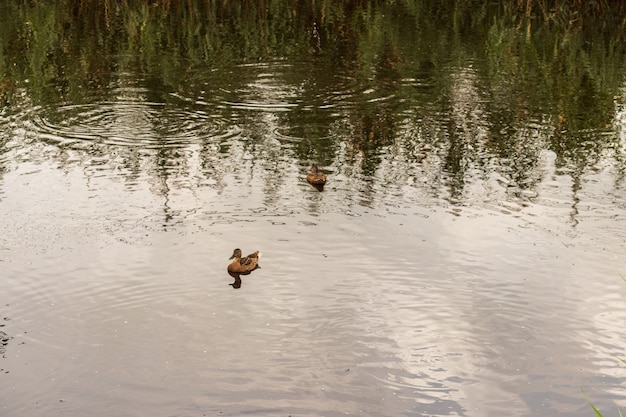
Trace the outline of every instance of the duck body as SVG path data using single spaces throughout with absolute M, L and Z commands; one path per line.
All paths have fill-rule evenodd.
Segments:
M 326 175 L 321 172 L 318 168 L 316 164 L 313 164 L 309 171 L 307 175 L 307 180 L 310 184 L 320 186 L 322 186 L 326 184 Z
M 235 249 L 232 256 L 228 259 L 232 259 L 232 262 L 228 265 L 227 270 L 229 273 L 240 274 L 245 275 L 260 267 L 258 263 L 261 256 L 261 251 L 256 251 L 244 257 L 243 257 L 240 249 Z

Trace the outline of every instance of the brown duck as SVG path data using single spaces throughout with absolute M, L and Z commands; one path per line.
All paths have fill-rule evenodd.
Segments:
M 311 185 L 323 187 L 326 183 L 326 175 L 321 172 L 318 168 L 316 164 L 313 164 L 309 171 L 307 175 L 307 180 Z
M 251 254 L 247 255 L 246 257 L 242 257 L 242 251 L 238 248 L 233 251 L 233 255 L 228 259 L 232 259 L 232 262 L 228 265 L 227 269 L 229 273 L 245 275 L 260 267 L 258 263 L 261 256 L 261 251 L 256 251 Z

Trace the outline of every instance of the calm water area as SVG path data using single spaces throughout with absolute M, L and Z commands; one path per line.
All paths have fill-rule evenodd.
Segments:
M 0 416 L 471 416 L 593 416 L 587 397 L 607 417 L 626 409 L 626 44 L 622 19 L 563 26 L 519 18 L 491 2 L 465 9 L 464 1 L 326 2 L 97 1 L 3 2 L 0 16 Z M 237 281 L 225 271 L 234 248 L 262 251 L 261 268 Z M 314 162 L 329 178 L 322 192 L 307 183 L 306 172 Z

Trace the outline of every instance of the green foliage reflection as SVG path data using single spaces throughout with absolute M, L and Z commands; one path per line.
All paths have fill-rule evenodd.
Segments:
M 609 134 L 616 112 L 614 99 L 622 88 L 626 40 L 624 36 L 624 7 L 621 2 L 552 2 L 547 0 L 505 1 L 349 1 L 329 2 L 264 0 L 260 2 L 242 1 L 57 0 L 4 2 L 1 6 L 0 44 L 1 100 L 9 108 L 17 99 L 17 91 L 25 91 L 32 105 L 46 106 L 107 100 L 114 96 L 121 73 L 141 74 L 151 102 L 167 102 L 172 91 L 194 98 L 205 97 L 213 90 L 227 84 L 230 91 L 244 91 L 253 80 L 237 70 L 242 65 L 280 59 L 310 67 L 310 73 L 302 77 L 284 72 L 284 85 L 302 85 L 302 101 L 331 100 L 350 79 L 346 94 L 355 102 L 326 117 L 330 126 L 339 117 L 346 132 L 336 135 L 366 175 L 374 175 L 388 149 L 401 142 L 410 152 L 427 147 L 445 154 L 443 167 L 452 176 L 452 188 L 462 192 L 467 163 L 485 165 L 492 155 L 517 163 L 515 183 L 533 184 L 527 173 L 536 165 L 539 151 L 546 148 L 557 153 L 557 165 L 573 164 L 583 171 L 606 149 L 619 150 L 619 134 Z M 322 163 L 332 164 L 341 145 L 313 142 L 313 148 L 300 148 L 298 158 L 322 158 Z M 296 124 L 313 118 L 305 110 L 285 115 L 286 122 Z M 369 90 L 391 99 L 374 103 L 358 95 Z M 420 134 L 407 133 L 408 125 L 419 126 Z M 440 113 L 453 115 L 442 122 Z M 538 141 L 537 120 L 542 126 Z M 480 113 L 480 120 L 471 118 Z

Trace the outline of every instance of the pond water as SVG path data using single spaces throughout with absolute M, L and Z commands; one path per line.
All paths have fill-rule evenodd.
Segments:
M 565 46 L 562 33 L 518 28 L 491 8 L 441 28 L 437 13 L 402 2 L 376 6 L 314 5 L 305 10 L 269 1 L 266 8 L 189 1 L 184 6 L 130 2 L 101 9 L 90 2 L 3 5 L 0 135 L 0 406 L 2 416 L 214 416 L 422 416 L 593 416 L 582 390 L 607 416 L 626 406 L 626 281 L 626 89 L 623 56 L 610 38 L 618 29 L 599 35 L 572 28 Z M 236 281 L 225 271 L 234 247 L 246 253 L 262 250 L 261 268 Z M 322 192 L 306 183 L 306 171 L 315 162 L 329 179 Z

